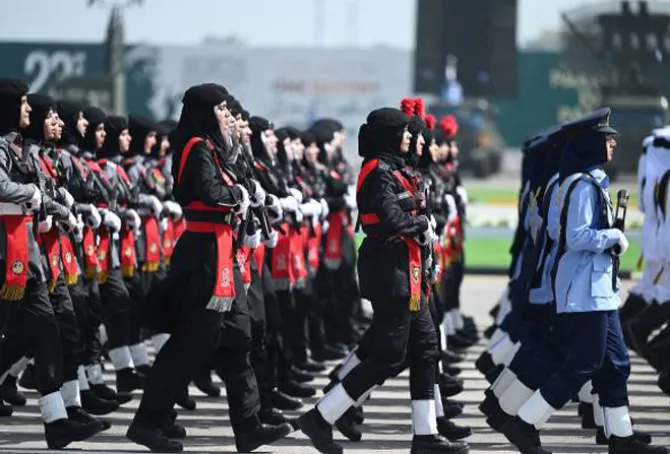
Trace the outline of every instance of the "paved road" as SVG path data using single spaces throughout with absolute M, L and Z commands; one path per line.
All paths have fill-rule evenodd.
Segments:
M 366 422 L 364 441 L 356 444 L 344 442 L 345 452 L 360 454 L 366 453 L 405 454 L 409 452 L 411 425 L 408 403 L 407 375 L 388 381 L 383 389 L 374 393 L 373 398 L 366 408 Z M 198 410 L 192 413 L 181 412 L 180 421 L 188 430 L 187 451 L 201 453 L 235 452 L 225 399 L 214 400 L 206 398 L 193 388 L 192 393 L 198 400 Z M 640 429 L 651 431 L 660 442 L 670 446 L 670 412 L 668 408 L 668 398 L 660 393 L 655 385 L 655 376 L 652 370 L 638 359 L 634 359 L 630 388 L 634 417 Z M 494 433 L 485 425 L 483 417 L 476 408 L 487 385 L 472 364 L 484 346 L 480 345 L 472 349 L 464 365 L 467 391 L 457 397 L 466 404 L 464 415 L 458 419 L 460 423 L 471 425 L 476 432 L 469 440 L 474 454 L 492 452 L 503 454 L 515 452 L 502 436 Z M 46 452 L 34 393 L 29 393 L 29 405 L 16 411 L 14 418 L 0 420 L 0 453 L 29 453 Z M 553 417 L 543 436 L 545 443 L 556 453 L 605 453 L 606 449 L 594 445 L 594 432 L 579 429 L 575 405 L 570 405 Z M 105 452 L 147 452 L 125 440 L 124 434 L 138 402 L 138 398 L 108 418 L 114 425 L 109 431 L 85 443 L 70 445 L 80 453 Z M 498 277 L 468 277 L 465 282 L 464 294 L 469 313 L 474 314 L 481 326 L 489 323 L 487 312 L 502 290 L 506 280 Z M 296 433 L 275 446 L 261 448 L 258 452 L 273 452 L 285 454 L 317 453 L 300 433 Z M 320 388 L 327 383 L 323 375 L 315 382 Z M 113 376 L 106 374 L 106 380 L 111 381 Z

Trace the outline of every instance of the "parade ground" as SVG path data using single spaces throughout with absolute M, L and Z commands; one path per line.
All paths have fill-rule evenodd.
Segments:
M 366 421 L 363 430 L 363 441 L 356 443 L 345 442 L 340 434 L 335 432 L 336 439 L 342 442 L 346 453 L 365 453 L 404 454 L 409 453 L 411 426 L 407 372 L 401 376 L 387 381 L 383 388 L 375 392 L 365 408 Z M 191 393 L 196 399 L 198 407 L 195 412 L 180 411 L 179 422 L 186 427 L 188 434 L 184 450 L 195 453 L 217 453 L 236 452 L 225 397 L 215 399 L 207 398 L 192 386 Z M 656 444 L 670 445 L 670 417 L 669 398 L 657 390 L 655 372 L 638 357 L 632 359 L 632 373 L 629 383 L 631 402 L 631 414 L 638 429 L 652 432 Z M 485 423 L 484 416 L 476 409 L 488 384 L 474 366 L 474 361 L 485 346 L 483 341 L 470 350 L 467 359 L 462 365 L 466 391 L 455 398 L 465 404 L 463 415 L 455 420 L 458 424 L 473 426 L 474 434 L 468 439 L 473 453 L 492 453 L 505 454 L 514 452 L 504 437 L 493 432 Z M 35 392 L 28 392 L 28 406 L 16 409 L 13 417 L 0 419 L 0 453 L 47 453 Z M 542 435 L 543 444 L 554 453 L 606 453 L 607 449 L 594 443 L 595 431 L 580 429 L 576 404 L 570 404 L 552 418 Z M 135 399 L 107 418 L 114 427 L 84 443 L 74 443 L 70 447 L 78 453 L 149 452 L 129 442 L 124 436 L 139 401 L 140 394 L 135 391 Z M 489 325 L 488 311 L 497 299 L 506 283 L 506 278 L 489 276 L 466 276 L 463 291 L 464 312 L 474 315 L 481 327 Z M 257 452 L 287 454 L 318 453 L 300 432 L 296 432 L 274 446 L 261 447 Z M 320 390 L 328 381 L 323 373 L 314 383 Z M 108 384 L 114 383 L 109 368 L 106 377 Z M 316 399 L 307 399 L 306 405 L 312 405 Z

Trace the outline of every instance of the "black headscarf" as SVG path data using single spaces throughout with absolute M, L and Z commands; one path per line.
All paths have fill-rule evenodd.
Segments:
M 117 116 L 108 116 L 104 121 L 106 136 L 104 143 L 101 149 L 97 150 L 96 155 L 98 159 L 112 159 L 121 155 L 119 144 L 119 138 L 122 132 L 128 128 L 128 122 L 125 117 Z
M 569 136 L 561 157 L 560 168 L 560 180 L 562 181 L 569 175 L 579 172 L 587 172 L 604 165 L 607 161 L 606 135 L 597 131 L 588 130 L 575 134 Z
M 418 165 L 420 157 L 416 153 L 416 147 L 418 140 L 419 136 L 422 135 L 422 131 L 426 128 L 426 124 L 423 119 L 415 115 L 411 115 L 408 126 L 408 130 L 412 136 L 410 140 L 410 148 L 409 153 L 404 157 L 409 166 L 416 168 Z M 423 154 L 423 148 L 422 151 Z
M 28 85 L 23 80 L 17 79 L 0 79 L 0 136 L 13 131 L 19 131 L 20 124 L 21 98 L 28 93 Z
M 83 111 L 83 106 L 80 102 L 70 101 L 58 101 L 57 109 L 60 119 L 64 122 L 63 131 L 59 145 L 63 146 L 74 145 L 78 145 L 83 138 L 79 132 L 77 125 L 80 115 Z
M 134 115 L 130 115 L 128 121 L 128 126 L 130 134 L 132 138 L 128 155 L 131 156 L 144 156 L 144 147 L 147 136 L 152 132 L 158 132 L 159 127 L 155 122 L 145 117 Z
M 46 140 L 44 136 L 44 122 L 50 114 L 56 111 L 56 102 L 50 96 L 39 94 L 30 94 L 28 97 L 28 102 L 32 109 L 30 116 L 30 125 L 23 133 L 24 137 L 29 138 L 37 142 L 42 142 Z
M 172 152 L 172 146 L 171 135 L 174 135 L 172 130 L 176 130 L 177 123 L 172 120 L 168 120 L 166 121 L 162 121 L 157 124 L 157 139 L 156 144 L 152 147 L 151 152 L 151 157 L 155 159 L 160 159 L 160 155 L 161 145 L 164 138 L 168 138 L 167 139 L 170 145 L 166 151 L 166 156 Z
M 401 157 L 400 148 L 404 133 L 408 126 L 410 120 L 408 116 L 399 109 L 391 108 L 383 108 L 372 111 L 368 116 L 365 124 L 361 125 L 359 132 L 359 155 L 365 158 L 371 158 L 381 156 L 396 159 Z
M 266 163 L 270 163 L 274 162 L 274 158 L 267 149 L 263 141 L 261 136 L 264 131 L 274 128 L 271 122 L 265 118 L 258 116 L 252 116 L 249 120 L 249 125 L 252 132 L 250 139 L 251 146 L 254 157 Z
M 176 180 L 175 172 L 179 169 L 182 151 L 189 140 L 194 137 L 200 137 L 213 143 L 222 153 L 226 148 L 226 143 L 213 108 L 229 98 L 228 92 L 222 85 L 211 83 L 206 83 L 190 87 L 186 92 L 182 100 L 183 106 L 177 129 L 177 137 L 175 142 L 172 146 L 174 150 L 174 160 L 172 168 L 173 176 Z
M 335 130 L 326 123 L 315 123 L 309 130 L 315 137 L 317 145 L 319 149 L 318 160 L 325 165 L 331 165 L 330 160 L 326 148 L 326 144 L 330 143 L 334 138 L 334 134 Z
M 83 110 L 84 117 L 89 122 L 85 135 L 80 142 L 80 149 L 91 152 L 96 152 L 96 139 L 95 141 L 96 130 L 100 124 L 104 124 L 107 116 L 101 109 L 94 107 L 88 107 Z

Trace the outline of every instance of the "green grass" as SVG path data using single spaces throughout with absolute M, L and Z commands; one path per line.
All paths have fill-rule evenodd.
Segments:
M 473 186 L 475 187 L 467 187 L 468 195 L 471 202 L 495 204 L 517 204 L 518 189 L 512 188 L 502 188 L 480 187 Z M 636 191 L 631 191 L 630 202 L 633 206 L 637 205 L 638 196 Z M 618 187 L 615 183 L 610 192 L 615 198 Z
M 465 242 L 465 254 L 467 267 L 472 269 L 483 268 L 505 269 L 509 266 L 511 258 L 509 251 L 512 241 L 511 237 L 470 237 Z M 622 257 L 621 266 L 621 271 L 636 271 L 638 261 L 640 254 L 640 245 L 638 241 L 633 240 L 626 254 Z M 359 246 L 363 236 L 357 235 L 356 241 Z

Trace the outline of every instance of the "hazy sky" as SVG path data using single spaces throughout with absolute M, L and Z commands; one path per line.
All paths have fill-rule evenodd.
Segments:
M 308 45 L 316 43 L 314 21 L 318 4 L 324 5 L 326 21 L 321 29 L 323 44 L 329 46 L 352 45 L 366 46 L 384 44 L 405 48 L 413 47 L 415 0 L 144 0 L 144 6 L 128 8 L 125 16 L 127 41 L 161 44 L 192 44 L 200 42 L 205 36 L 219 36 L 236 35 L 251 45 Z M 88 0 L 0 0 L 3 19 L 0 28 L 0 40 L 101 41 L 107 20 L 107 9 L 102 7 L 86 7 Z M 519 0 L 519 17 L 518 40 L 522 44 L 538 36 L 542 31 L 560 26 L 559 12 L 590 2 L 589 0 Z M 105 0 L 109 4 L 124 0 Z M 601 4 L 604 0 L 592 0 Z

